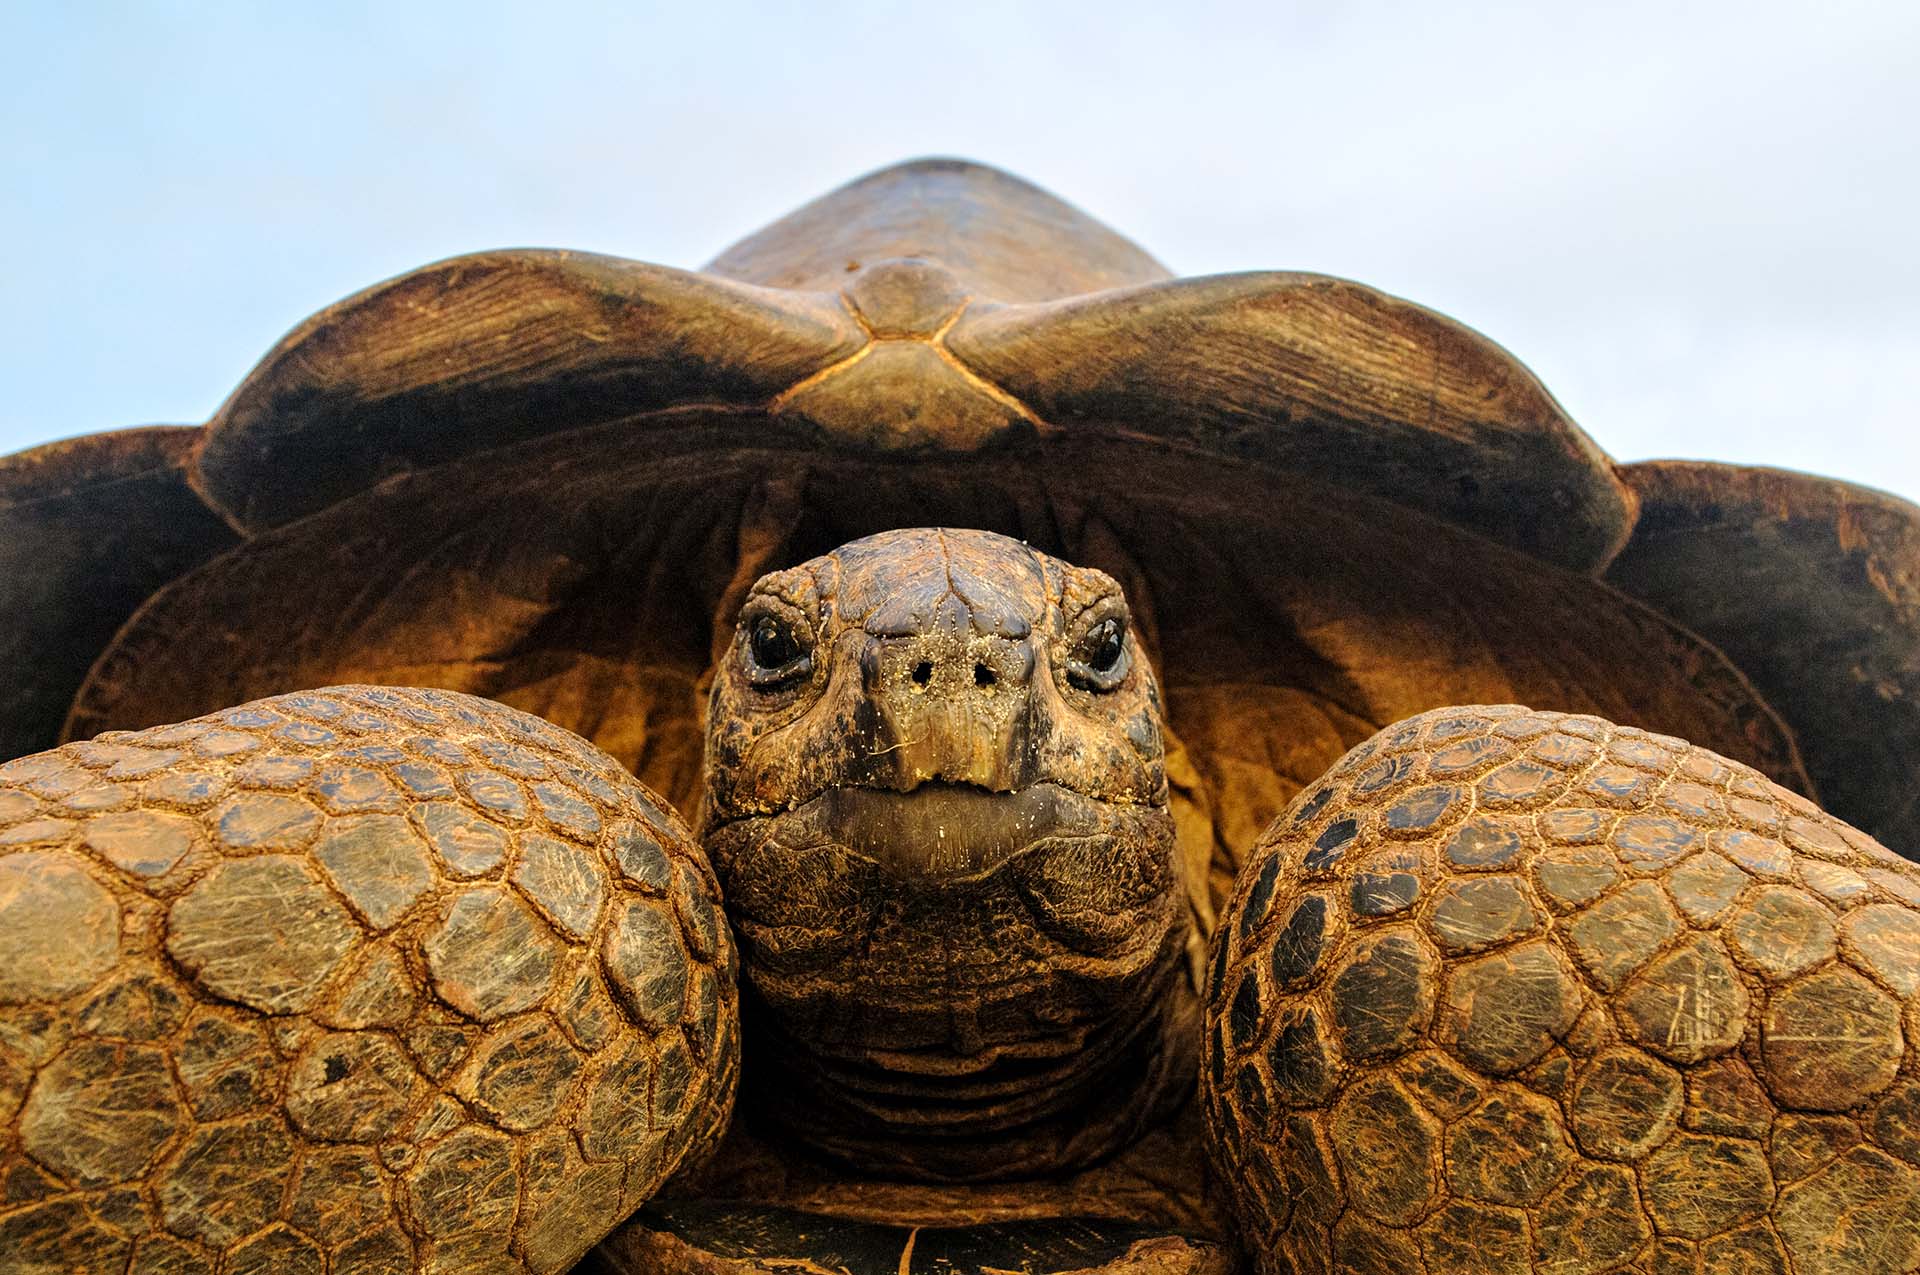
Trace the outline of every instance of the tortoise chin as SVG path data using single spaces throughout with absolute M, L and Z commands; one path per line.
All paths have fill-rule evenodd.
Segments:
M 1057 964 L 1114 978 L 1151 959 L 1175 933 L 1184 938 L 1185 914 L 1176 879 L 1172 821 L 1164 805 L 1100 801 L 1050 781 L 1005 794 L 941 782 L 902 792 L 859 787 L 833 788 L 785 812 L 710 826 L 705 839 L 749 948 L 751 972 L 762 977 L 803 973 L 816 981 L 835 968 L 845 984 L 835 994 L 861 1002 L 885 995 L 888 1006 L 924 1005 L 942 1038 L 952 1034 L 958 998 L 1006 996 Z M 840 1019 L 822 1027 L 829 1034 L 858 1031 L 858 1019 Z
M 1173 825 L 1164 806 L 1098 801 L 1049 782 L 1006 794 L 941 783 L 903 793 L 861 788 L 832 789 L 780 815 L 747 818 L 709 829 L 707 838 L 742 948 L 749 1030 L 779 1067 L 776 1084 L 748 1082 L 747 1102 L 813 1146 L 850 1163 L 918 1177 L 967 1179 L 1044 1173 L 1088 1161 L 1123 1146 L 1181 1098 L 1193 1075 L 1184 1023 L 1196 1004 L 1182 973 L 1189 920 L 1174 869 Z

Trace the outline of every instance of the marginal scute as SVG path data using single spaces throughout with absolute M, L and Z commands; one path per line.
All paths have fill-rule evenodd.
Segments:
M 577 429 L 683 403 L 756 405 L 857 350 L 862 340 L 852 319 L 828 298 L 743 287 L 721 279 L 589 254 L 537 251 L 482 253 L 423 268 L 346 300 L 300 325 L 242 384 L 208 428 L 199 456 L 200 476 L 211 498 L 251 531 L 281 525 L 369 486 L 398 465 L 422 466 L 555 431 Z M 451 415 L 463 423 L 452 433 L 441 423 Z
M 0 459 L 0 666 L 16 672 L 0 690 L 0 759 L 54 747 L 76 691 L 115 632 L 157 590 L 235 544 L 236 534 L 193 492 L 188 473 L 189 458 L 202 433 L 198 428 L 158 427 L 126 430 L 55 442 Z
M 1216 446 L 1223 435 L 1266 464 L 1381 495 L 1574 570 L 1592 570 L 1609 558 L 1630 524 L 1629 504 L 1597 448 L 1563 415 L 1532 377 L 1474 335 L 1427 311 L 1346 281 L 1298 275 L 1248 273 L 1151 285 L 1029 309 L 1015 307 L 964 314 L 946 343 L 969 368 L 1008 390 L 1044 420 L 1100 421 L 1117 417 L 1181 446 Z M 1471 482 L 1438 481 L 1465 472 Z M 1551 524 L 1559 543 L 1541 533 Z
M 1621 466 L 1620 475 L 1639 495 L 1643 514 L 1630 542 L 1608 570 L 1610 582 L 1651 603 L 1728 652 L 1795 727 L 1815 785 L 1833 814 L 1894 845 L 1915 845 L 1920 831 L 1912 776 L 1920 762 L 1920 719 L 1915 718 L 1915 599 L 1920 596 L 1920 511 L 1897 497 L 1824 477 L 1703 462 L 1660 461 Z

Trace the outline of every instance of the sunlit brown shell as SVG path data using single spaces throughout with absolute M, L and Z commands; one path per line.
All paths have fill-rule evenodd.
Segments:
M 973 163 L 930 159 L 887 168 L 834 191 L 689 272 L 571 251 L 491 251 L 435 263 L 346 299 L 296 326 L 202 428 L 95 435 L 0 459 L 0 660 L 36 673 L 0 690 L 0 756 L 203 713 L 249 698 L 335 682 L 442 686 L 506 701 L 590 738 L 675 803 L 698 788 L 698 687 L 731 602 L 751 579 L 875 531 L 934 523 L 996 530 L 1122 579 L 1143 616 L 1194 778 L 1176 792 L 1194 836 L 1210 831 L 1227 866 L 1293 793 L 1375 728 L 1437 705 L 1512 698 L 1677 733 L 1753 765 L 1904 850 L 1920 840 L 1911 776 L 1920 756 L 1920 514 L 1904 502 L 1823 479 L 1707 464 L 1616 466 L 1514 356 L 1447 318 L 1349 281 L 1272 270 L 1181 280 L 1124 237 L 1028 183 Z

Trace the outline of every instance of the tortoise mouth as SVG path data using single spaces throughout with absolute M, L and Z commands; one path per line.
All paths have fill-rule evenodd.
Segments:
M 1031 846 L 1044 840 L 1100 834 L 1112 824 L 1106 803 L 1055 783 L 1043 781 L 1009 793 L 970 785 L 930 781 L 905 792 L 860 786 L 832 788 L 781 816 L 781 821 L 871 860 L 900 877 L 916 880 L 957 881 L 992 871 Z

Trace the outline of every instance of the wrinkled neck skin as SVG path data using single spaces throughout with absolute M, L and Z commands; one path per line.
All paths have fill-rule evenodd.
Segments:
M 1158 693 L 1115 582 L 988 533 L 922 530 L 876 536 L 758 582 L 743 606 L 735 642 L 717 667 L 710 709 L 703 834 L 743 948 L 750 1059 L 743 1097 L 756 1112 L 818 1151 L 880 1175 L 955 1181 L 1034 1177 L 1073 1169 L 1120 1149 L 1179 1105 L 1193 1085 L 1193 998 L 1182 960 L 1188 925 L 1168 809 Z

